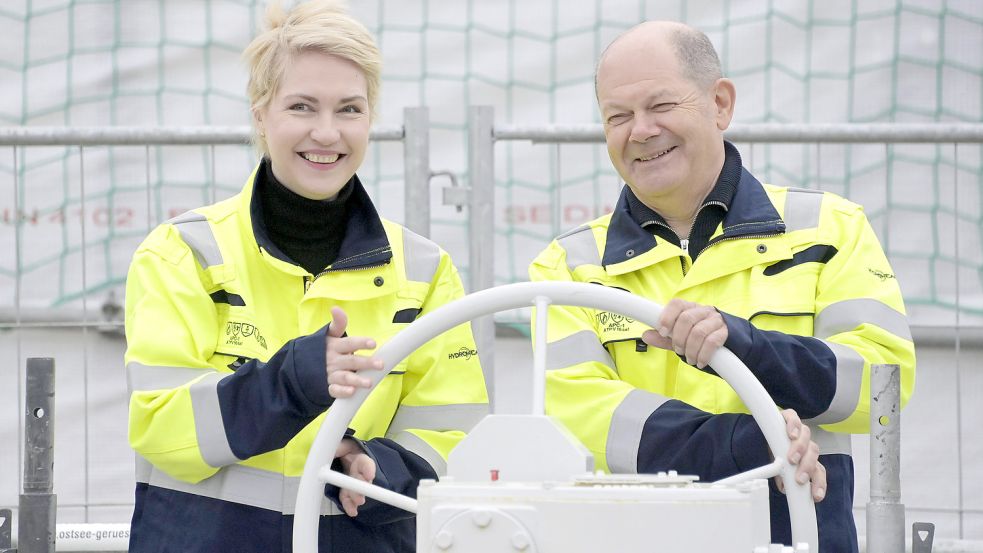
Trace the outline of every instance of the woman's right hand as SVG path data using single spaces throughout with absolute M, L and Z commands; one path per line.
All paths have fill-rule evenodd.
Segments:
M 355 353 L 361 350 L 372 350 L 376 348 L 376 341 L 367 337 L 343 337 L 348 323 L 347 314 L 339 307 L 332 307 L 332 321 L 328 332 L 326 346 L 326 368 L 329 394 L 335 398 L 346 398 L 352 396 L 358 388 L 369 388 L 371 384 L 370 379 L 358 373 L 364 370 L 382 370 L 383 360 Z

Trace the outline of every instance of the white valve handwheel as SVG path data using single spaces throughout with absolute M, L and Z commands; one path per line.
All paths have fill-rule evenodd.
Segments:
M 556 305 L 589 307 L 622 314 L 654 327 L 658 322 L 663 307 L 654 302 L 618 289 L 584 283 L 562 282 L 526 282 L 486 289 L 445 305 L 415 321 L 376 351 L 374 355 L 383 361 L 383 371 L 366 371 L 374 386 L 407 356 L 432 338 L 453 327 L 481 316 L 535 304 L 538 298 L 547 297 Z M 811 552 L 818 552 L 816 516 L 809 483 L 799 485 L 795 480 L 795 467 L 781 461 L 790 445 L 783 419 L 767 392 L 743 363 L 726 348 L 720 348 L 710 360 L 714 370 L 731 385 L 745 404 L 761 429 L 771 450 L 777 453 L 775 466 L 780 465 L 780 475 L 784 480 L 790 514 L 793 543 L 807 543 Z M 318 553 L 318 526 L 324 487 L 318 473 L 329 469 L 336 449 L 354 415 L 371 390 L 360 388 L 351 398 L 335 400 L 311 447 L 299 485 L 293 526 L 293 550 L 297 553 Z M 766 476 L 775 471 L 755 469 L 748 472 Z M 361 493 L 369 487 L 392 493 L 364 483 Z M 546 339 L 541 334 L 536 340 L 541 343 Z

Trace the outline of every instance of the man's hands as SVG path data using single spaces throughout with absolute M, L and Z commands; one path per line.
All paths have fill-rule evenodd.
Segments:
M 360 350 L 366 349 L 370 350 L 376 348 L 376 343 L 373 339 L 365 337 L 343 337 L 347 327 L 348 319 L 344 311 L 338 307 L 331 308 L 332 322 L 329 328 L 326 351 L 326 368 L 329 394 L 335 398 L 344 398 L 351 397 L 359 387 L 368 388 L 371 384 L 369 378 L 359 375 L 357 371 L 368 370 L 382 370 L 383 362 L 377 358 L 354 354 Z
M 365 453 L 357 442 L 351 439 L 343 439 L 339 445 L 335 455 L 341 462 L 344 472 L 349 476 L 371 483 L 375 479 L 376 467 L 375 462 Z M 345 489 L 341 489 L 339 497 L 343 509 L 348 516 L 355 517 L 358 513 L 358 507 L 364 504 L 366 500 L 364 495 Z
M 811 440 L 811 431 L 807 425 L 803 424 L 795 411 L 790 409 L 785 409 L 781 413 L 786 422 L 787 434 L 791 442 L 787 457 L 788 462 L 797 466 L 796 479 L 800 484 L 810 479 L 812 496 L 815 502 L 823 501 L 826 491 L 826 471 L 823 465 L 818 461 L 819 451 L 818 445 Z M 779 490 L 784 493 L 784 487 L 781 478 L 776 477 L 775 482 Z
M 656 347 L 672 350 L 685 358 L 686 362 L 701 369 L 707 366 L 713 354 L 726 342 L 728 331 L 722 316 L 712 307 L 673 298 L 664 308 L 657 329 L 646 331 L 642 336 L 643 342 Z
M 728 331 L 722 315 L 712 307 L 674 298 L 664 306 L 658 328 L 644 332 L 642 338 L 644 342 L 652 346 L 674 351 L 685 358 L 686 362 L 701 369 L 708 365 L 711 357 L 727 341 Z M 797 466 L 796 478 L 801 484 L 811 478 L 811 490 L 814 501 L 819 502 L 826 496 L 826 470 L 818 460 L 819 448 L 811 439 L 811 432 L 808 426 L 803 424 L 795 411 L 788 409 L 782 412 L 791 444 L 786 460 Z M 776 485 L 784 492 L 781 479 L 776 477 Z

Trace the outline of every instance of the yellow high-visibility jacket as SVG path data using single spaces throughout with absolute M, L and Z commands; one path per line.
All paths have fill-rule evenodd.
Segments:
M 325 342 L 331 307 L 340 306 L 349 315 L 348 335 L 373 337 L 380 346 L 417 317 L 463 295 L 461 281 L 447 253 L 427 239 L 379 217 L 356 176 L 353 180 L 347 230 L 336 261 L 317 276 L 289 261 L 270 242 L 261 221 L 259 198 L 253 194 L 255 171 L 239 195 L 184 214 L 157 227 L 136 250 L 128 277 L 126 293 L 127 376 L 130 393 L 129 442 L 138 455 L 138 497 L 133 534 L 146 540 L 174 539 L 186 544 L 184 551 L 279 551 L 282 532 L 267 537 L 257 530 L 237 537 L 227 525 L 230 519 L 277 526 L 281 517 L 292 513 L 297 485 L 311 443 L 330 404 L 325 369 Z M 487 394 L 470 327 L 461 324 L 411 354 L 375 387 L 350 425 L 378 465 L 376 483 L 412 495 L 420 478 L 443 475 L 447 454 L 487 411 Z M 367 504 L 357 519 L 333 515 L 335 550 L 397 550 L 412 542 L 412 520 L 390 531 L 400 537 L 368 534 L 359 526 L 397 523 L 409 516 L 397 509 L 371 509 Z M 323 514 L 336 515 L 341 511 L 330 504 Z M 166 521 L 149 522 L 150 512 Z M 159 536 L 165 523 L 174 527 Z
M 914 385 L 914 350 L 898 283 L 861 207 L 831 193 L 763 185 L 742 168 L 737 189 L 724 219 L 694 263 L 687 252 L 641 228 L 629 213 L 626 186 L 614 211 L 558 237 L 534 260 L 529 269 L 531 280 L 576 281 L 620 288 L 664 305 L 674 297 L 715 307 L 723 314 L 729 333 L 726 346 L 745 362 L 781 407 L 795 409 L 811 427 L 823 453 L 845 455 L 821 457 L 829 472 L 830 490 L 822 509 L 840 509 L 844 536 L 851 521 L 853 474 L 849 434 L 869 431 L 869 377 L 871 364 L 895 363 L 901 366 L 902 402 L 907 402 Z M 648 472 L 675 468 L 711 481 L 770 461 L 761 434 L 747 415 L 709 415 L 748 412 L 736 394 L 710 367 L 701 371 L 671 351 L 647 346 L 640 338 L 648 326 L 619 314 L 587 308 L 551 306 L 548 311 L 546 411 L 563 422 L 595 456 L 597 467 L 615 472 Z

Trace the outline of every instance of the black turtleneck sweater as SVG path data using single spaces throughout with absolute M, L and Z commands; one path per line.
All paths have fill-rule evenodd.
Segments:
M 336 259 L 345 234 L 347 223 L 347 203 L 353 189 L 351 181 L 344 186 L 334 200 L 312 200 L 296 194 L 278 181 L 273 173 L 271 164 L 268 159 L 263 161 L 264 168 L 257 173 L 256 186 L 261 202 L 264 223 L 270 239 L 284 254 L 313 275 L 317 275 Z

